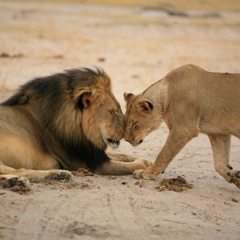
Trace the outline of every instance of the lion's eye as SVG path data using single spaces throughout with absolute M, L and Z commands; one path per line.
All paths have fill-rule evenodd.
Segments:
M 108 111 L 112 114 L 111 115 L 115 116 L 116 114 L 114 110 L 112 110 Z

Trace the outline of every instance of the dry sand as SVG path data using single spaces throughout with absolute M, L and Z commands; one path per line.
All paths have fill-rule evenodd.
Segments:
M 58 3 L 38 3 L 18 1 L 0 1 L 0 81 L 1 101 L 21 84 L 37 76 L 42 76 L 58 72 L 71 68 L 98 66 L 104 68 L 113 81 L 113 90 L 124 110 L 123 92 L 140 93 L 151 84 L 161 78 L 169 71 L 183 64 L 192 63 L 211 71 L 226 72 L 239 72 L 240 22 L 238 11 L 219 11 L 220 16 L 206 16 L 204 12 L 189 11 L 188 17 L 171 16 L 164 11 L 134 7 L 105 6 Z M 0 189 L 0 239 L 8 240 L 97 239 L 133 239 L 137 240 L 174 239 L 201 239 L 236 240 L 240 239 L 240 191 L 233 185 L 226 182 L 214 169 L 210 144 L 206 135 L 201 135 L 189 143 L 170 165 L 165 173 L 159 176 L 156 181 L 138 181 L 131 176 L 75 176 L 71 182 L 55 182 L 33 183 L 28 193 Z M 117 151 L 124 152 L 154 161 L 156 156 L 163 145 L 168 133 L 167 127 L 163 124 L 161 128 L 148 136 L 140 146 L 135 148 L 123 141 Z M 183 192 L 159 191 L 160 181 L 164 178 L 173 178 L 179 176 L 183 177 L 194 187 Z M 236 169 L 240 169 L 239 154 L 239 140 L 234 138 L 232 142 L 231 163 Z

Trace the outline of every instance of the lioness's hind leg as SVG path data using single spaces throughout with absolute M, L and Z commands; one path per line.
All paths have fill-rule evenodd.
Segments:
M 107 154 L 110 158 L 111 160 L 125 162 L 132 162 L 136 160 L 137 158 L 130 155 L 119 153 L 107 152 Z
M 229 164 L 230 145 L 231 143 L 231 135 L 215 134 L 210 134 L 208 135 L 210 140 L 213 152 L 214 160 L 214 165 L 216 170 L 224 179 L 230 183 L 234 183 L 239 189 L 240 187 L 240 171 L 235 171 L 231 169 L 233 169 Z

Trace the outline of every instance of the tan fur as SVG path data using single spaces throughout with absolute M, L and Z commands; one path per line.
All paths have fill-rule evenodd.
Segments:
M 171 72 L 161 80 L 152 85 L 141 94 L 137 95 L 129 94 L 125 93 L 124 96 L 127 103 L 126 120 L 127 127 L 124 138 L 133 145 L 141 143 L 145 136 L 159 127 L 162 121 L 165 121 L 169 129 L 169 134 L 166 142 L 156 159 L 154 164 L 145 170 L 138 170 L 134 172 L 135 178 L 155 179 L 159 173 L 163 173 L 172 160 L 191 139 L 197 136 L 200 132 L 208 135 L 210 140 L 213 152 L 215 170 L 227 181 L 234 184 L 240 189 L 240 171 L 234 171 L 229 164 L 229 157 L 231 134 L 240 138 L 240 74 L 226 73 L 214 73 L 208 72 L 194 65 L 185 65 Z
M 145 168 L 151 164 L 149 161 L 134 161 L 135 158 L 122 154 L 109 154 L 109 157 L 105 152 L 107 145 L 115 149 L 123 137 L 125 126 L 124 117 L 119 104 L 115 98 L 111 90 L 111 81 L 104 71 L 98 69 L 94 71 L 90 69 L 84 69 L 80 70 L 70 70 L 65 73 L 58 74 L 43 78 L 34 79 L 23 86 L 17 93 L 0 105 L 0 187 L 11 187 L 15 185 L 29 186 L 29 181 L 40 181 L 46 178 L 51 178 L 59 180 L 64 179 L 70 179 L 73 175 L 67 170 L 77 170 L 81 167 L 103 174 L 131 174 L 134 170 Z

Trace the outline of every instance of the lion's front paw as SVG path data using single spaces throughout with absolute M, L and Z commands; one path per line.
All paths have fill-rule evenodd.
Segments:
M 71 179 L 72 179 L 73 175 L 71 174 L 72 173 L 66 170 L 54 170 L 56 171 L 52 171 L 47 177 L 48 178 L 56 180 L 67 180 L 67 181 Z
M 142 159 L 138 159 L 134 162 L 139 162 L 141 165 L 141 169 L 146 169 L 148 167 L 153 165 L 153 162 L 152 162 L 148 160 Z
M 145 171 L 142 169 L 138 169 L 140 170 L 135 170 L 133 173 L 134 178 L 139 179 L 143 178 L 142 177 L 142 173 Z
M 134 171 L 133 175 L 134 175 L 135 178 L 140 179 L 152 180 L 156 179 L 156 178 L 158 174 L 159 173 L 154 172 L 151 170 L 151 166 L 149 167 L 145 170 L 141 169 Z
M 8 174 L 10 175 L 5 175 L 1 177 L 0 182 L 0 187 L 5 188 L 11 188 L 16 186 L 21 187 L 28 188 L 30 187 L 30 183 L 28 179 L 24 177 L 14 175 Z

